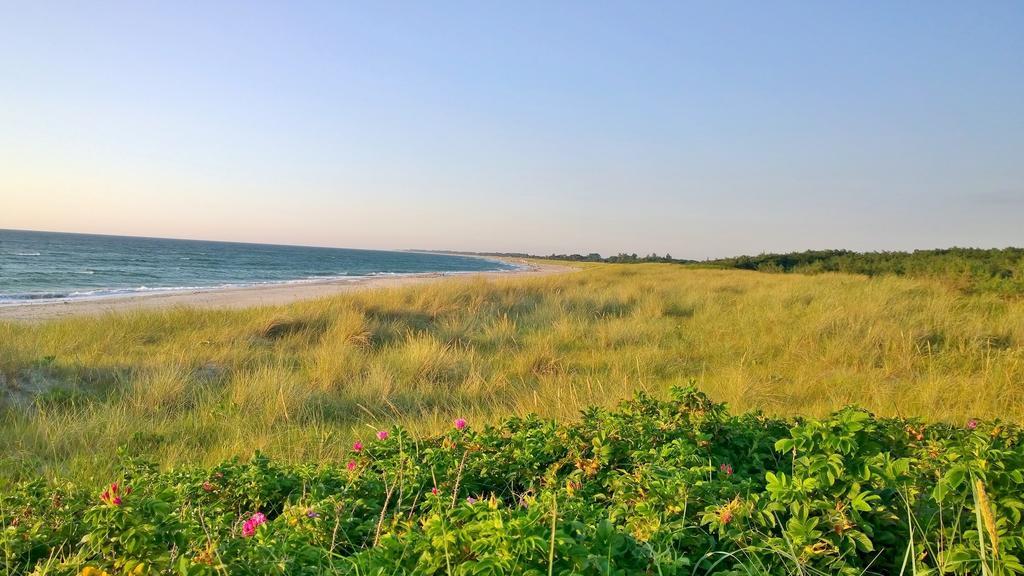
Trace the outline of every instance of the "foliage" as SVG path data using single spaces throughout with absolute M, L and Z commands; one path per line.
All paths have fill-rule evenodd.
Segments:
M 504 258 L 524 258 L 555 261 L 585 262 L 600 263 L 697 263 L 697 260 L 677 259 L 666 253 L 664 257 L 654 253 L 644 256 L 640 256 L 636 253 L 619 253 L 613 256 L 603 257 L 600 253 L 592 252 L 585 255 L 576 253 L 570 254 L 559 254 L 553 253 L 546 256 L 540 256 L 523 253 L 495 252 L 475 252 L 439 251 L 443 253 L 458 254 L 470 254 L 480 256 Z
M 812 274 L 834 272 L 872 276 L 892 275 L 939 280 L 967 292 L 983 292 L 1007 295 L 1024 295 L 1024 248 L 955 248 L 919 250 L 909 252 L 894 251 L 872 252 L 857 252 L 849 250 L 811 250 L 787 253 L 766 253 L 755 256 L 747 255 L 699 261 L 652 254 L 645 256 L 623 253 L 607 257 L 597 253 L 584 254 L 552 254 L 548 256 L 534 256 L 518 253 L 479 253 L 487 256 L 529 258 L 542 258 L 548 260 L 628 264 L 651 263 L 673 263 L 701 267 L 749 270 L 764 272 Z
M 891 251 L 859 253 L 846 250 L 823 250 L 718 259 L 705 263 L 722 267 L 773 272 L 789 272 L 809 274 L 832 272 L 863 274 L 870 276 L 892 275 L 939 279 L 951 283 L 964 290 L 1008 294 L 1024 294 L 1024 248 L 987 249 L 967 248 L 951 248 L 908 252 Z
M 0 564 L 7 574 L 559 574 L 1020 574 L 1024 541 L 1021 526 L 1024 450 L 1020 428 L 995 422 L 945 425 L 875 416 L 850 407 L 825 418 L 788 420 L 751 413 L 734 416 L 693 388 L 676 388 L 667 402 L 641 395 L 613 410 L 590 408 L 572 425 L 530 416 L 479 429 L 459 423 L 443 435 L 421 439 L 398 427 L 352 448 L 346 464 L 284 465 L 257 454 L 249 462 L 230 460 L 210 469 L 187 468 L 162 471 L 126 456 L 117 486 L 85 488 L 65 483 L 25 482 L 0 495 Z

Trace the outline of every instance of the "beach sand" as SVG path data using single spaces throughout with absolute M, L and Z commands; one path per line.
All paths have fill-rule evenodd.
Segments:
M 0 305 L 0 320 L 9 320 L 33 322 L 80 315 L 95 315 L 132 310 L 179 307 L 202 308 L 239 308 L 283 304 L 300 300 L 313 299 L 358 290 L 396 287 L 455 279 L 482 278 L 490 279 L 545 275 L 576 270 L 569 266 L 529 263 L 509 259 L 508 262 L 527 267 L 512 271 L 449 274 L 429 273 L 395 277 L 367 277 L 245 287 L 136 294 L 89 299 L 76 299 L 7 305 Z

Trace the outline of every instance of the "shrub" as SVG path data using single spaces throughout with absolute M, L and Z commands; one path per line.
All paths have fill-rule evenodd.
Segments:
M 546 574 L 896 574 L 900 573 L 1021 574 L 1024 453 L 1020 428 L 998 422 L 930 425 L 914 420 L 881 418 L 851 407 L 824 419 L 786 420 L 753 413 L 734 415 L 693 388 L 677 388 L 669 401 L 641 396 L 612 410 L 589 408 L 576 424 L 562 425 L 535 417 L 511 419 L 496 427 L 477 429 L 460 420 L 443 436 L 417 439 L 399 427 L 363 440 L 344 464 L 282 465 L 258 454 L 247 462 L 232 460 L 209 469 L 185 468 L 163 471 L 129 458 L 116 485 L 90 489 L 65 483 L 25 482 L 0 496 L 0 554 L 7 574 L 123 574 L 239 574 Z

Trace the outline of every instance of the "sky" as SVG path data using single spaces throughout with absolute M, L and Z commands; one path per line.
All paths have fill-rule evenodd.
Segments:
M 868 250 L 1024 245 L 1024 2 L 810 2 L 352 2 L 228 2 L 198 1 L 66 2 L 0 0 L 0 228 L 27 229 L 369 248 L 409 248 L 531 252 L 651 252 L 693 258 L 824 248 Z

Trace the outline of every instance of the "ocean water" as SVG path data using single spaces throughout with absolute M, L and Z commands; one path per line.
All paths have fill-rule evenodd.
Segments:
M 501 262 L 474 257 L 440 254 L 291 246 L 22 231 L 0 230 L 0 303 L 9 305 L 44 300 L 99 297 L 153 291 L 185 290 L 388 275 L 399 275 L 438 272 L 455 273 L 512 270 L 514 266 Z

